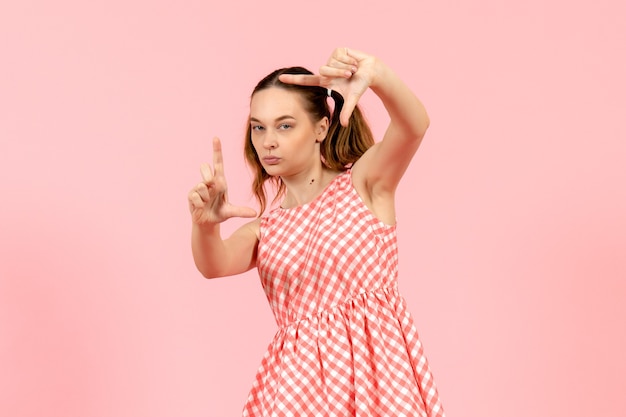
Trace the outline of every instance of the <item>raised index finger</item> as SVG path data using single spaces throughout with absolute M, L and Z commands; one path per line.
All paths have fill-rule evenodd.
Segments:
M 214 172 L 216 176 L 224 176 L 224 170 L 222 152 L 221 143 L 218 137 L 213 137 L 213 164 Z

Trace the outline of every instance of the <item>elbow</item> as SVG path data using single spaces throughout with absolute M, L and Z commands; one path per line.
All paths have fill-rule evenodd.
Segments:
M 411 142 L 417 146 L 419 146 L 427 131 L 429 126 L 429 120 L 426 120 L 418 126 L 414 126 L 408 130 L 407 136 Z
M 216 278 L 220 277 L 216 274 L 209 273 L 201 271 L 200 272 L 203 278 L 208 280 Z
M 421 140 L 425 135 L 430 125 L 430 119 L 427 114 L 425 114 L 420 121 L 417 131 L 417 135 L 415 135 L 419 138 L 420 142 Z
M 407 138 L 410 142 L 414 143 L 419 144 L 425 135 L 430 125 L 430 118 L 425 114 L 418 118 L 409 119 L 398 125 L 403 133 L 403 136 Z
M 430 119 L 426 115 L 420 122 L 418 126 L 415 126 L 415 128 L 412 133 L 412 137 L 415 143 L 419 145 L 420 144 L 428 129 L 430 125 Z
M 201 263 L 196 261 L 195 264 L 198 271 L 199 271 L 203 278 L 208 279 L 212 279 L 221 277 L 225 276 L 225 274 L 221 274 L 218 270 L 210 265 L 208 265 L 205 263 Z

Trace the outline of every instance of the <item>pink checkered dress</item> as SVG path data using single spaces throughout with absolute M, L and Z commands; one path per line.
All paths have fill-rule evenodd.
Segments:
M 243 412 L 243 416 L 268 417 L 308 416 L 339 417 L 357 416 L 366 417 L 444 417 L 432 375 L 411 317 L 397 287 L 397 250 L 396 227 L 382 224 L 365 206 L 353 187 L 349 170 L 334 179 L 320 196 L 310 203 L 290 209 L 276 209 L 262 220 L 257 265 L 262 283 L 279 328 L 263 359 Z

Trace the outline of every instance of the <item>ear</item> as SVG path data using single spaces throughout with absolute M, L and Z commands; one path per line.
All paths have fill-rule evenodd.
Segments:
M 329 121 L 328 117 L 324 117 L 319 121 L 317 122 L 315 127 L 316 137 L 316 142 L 322 142 L 326 137 L 328 132 L 329 126 Z

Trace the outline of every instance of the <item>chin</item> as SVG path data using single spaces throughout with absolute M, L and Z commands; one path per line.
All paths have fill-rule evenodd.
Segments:
M 270 176 L 274 177 L 283 175 L 282 174 L 282 170 L 280 169 L 275 166 L 263 166 L 264 171 Z

